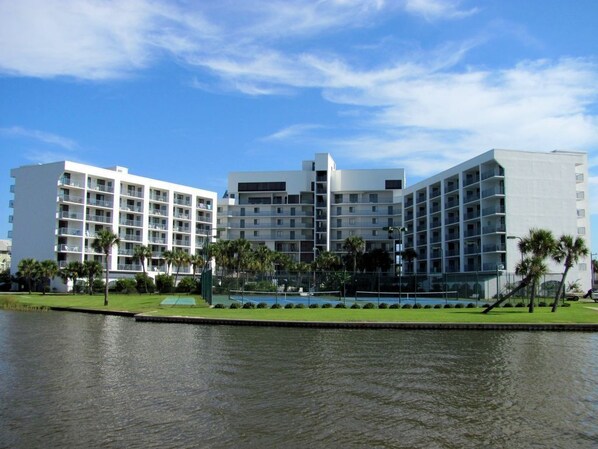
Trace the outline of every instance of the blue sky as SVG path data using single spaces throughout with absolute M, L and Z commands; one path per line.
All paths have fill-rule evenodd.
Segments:
M 123 165 L 133 173 L 224 193 L 228 171 L 253 170 L 294 170 L 317 152 L 332 152 L 339 168 L 404 167 L 410 184 L 494 147 L 541 151 L 571 149 L 589 152 L 593 204 L 598 203 L 598 41 L 595 30 L 598 19 L 597 0 L 444 0 L 229 1 L 75 0 L 0 0 L 0 239 L 8 232 L 10 167 L 68 159 L 100 166 Z

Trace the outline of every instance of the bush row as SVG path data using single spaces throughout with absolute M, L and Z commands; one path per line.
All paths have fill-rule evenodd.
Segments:
M 247 302 L 243 304 L 234 301 L 228 308 L 233 309 L 238 309 L 242 308 L 247 309 L 265 309 L 263 308 L 280 309 L 284 308 L 287 309 L 296 308 L 300 309 L 307 308 L 340 308 L 363 309 L 373 309 L 377 308 L 382 309 L 422 309 L 461 308 L 475 308 L 475 303 L 461 304 L 463 303 L 453 304 L 437 304 L 433 305 L 429 304 L 424 305 L 420 304 L 393 304 L 389 305 L 385 303 L 380 303 L 379 306 L 371 302 L 367 303 L 362 306 L 356 303 L 349 305 L 342 303 L 338 303 L 334 304 L 330 303 L 319 304 L 315 303 L 308 306 L 302 303 L 295 304 L 291 303 L 283 304 L 273 304 L 269 306 L 267 303 L 261 302 L 256 304 L 251 302 Z M 222 309 L 227 307 L 223 304 L 216 304 L 214 308 Z

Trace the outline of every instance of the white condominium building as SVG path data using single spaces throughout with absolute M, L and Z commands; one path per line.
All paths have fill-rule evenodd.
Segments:
M 519 239 L 527 235 L 532 227 L 551 230 L 556 238 L 564 234 L 583 237 L 590 248 L 590 226 L 588 204 L 588 172 L 587 155 L 583 153 L 559 151 L 545 153 L 505 150 L 489 151 L 459 165 L 409 187 L 404 190 L 404 205 L 405 247 L 416 249 L 417 259 L 405 263 L 405 273 L 452 273 L 513 271 L 521 256 L 518 247 Z M 591 280 L 589 256 L 571 270 L 568 278 L 588 288 Z M 563 267 L 553 263 L 549 266 L 553 272 L 562 272 Z
M 365 240 L 367 249 L 382 248 L 392 252 L 392 243 L 383 227 L 398 226 L 401 222 L 401 194 L 404 183 L 404 169 L 337 170 L 335 162 L 328 153 L 316 154 L 314 161 L 303 161 L 302 170 L 292 171 L 248 172 L 229 173 L 227 196 L 219 205 L 219 228 L 222 238 L 231 240 L 243 238 L 255 244 L 264 244 L 270 248 L 288 254 L 296 261 L 311 262 L 316 252 L 324 250 L 342 252 L 343 241 L 350 236 L 360 236 Z
M 402 261 L 402 273 L 407 274 L 462 273 L 494 273 L 505 270 L 512 273 L 521 256 L 517 244 L 533 228 L 550 229 L 557 238 L 562 235 L 583 236 L 590 248 L 590 226 L 588 204 L 588 166 L 586 153 L 559 151 L 546 153 L 504 150 L 491 150 L 439 174 L 410 186 L 406 186 L 404 169 L 338 170 L 329 154 L 315 154 L 315 161 L 305 161 L 301 171 L 239 172 L 229 173 L 227 197 L 219 203 L 219 228 L 224 239 L 244 238 L 255 244 L 264 244 L 273 249 L 290 254 L 295 260 L 312 261 L 317 250 L 328 250 L 341 253 L 344 240 L 351 235 L 361 236 L 366 242 L 367 249 L 384 248 L 391 254 L 401 249 L 400 240 L 404 237 L 404 247 L 415 249 L 416 259 Z M 590 288 L 590 261 L 587 257 L 571 270 L 568 278 Z M 562 272 L 562 267 L 551 263 L 551 272 Z M 389 227 L 397 231 L 391 235 L 386 231 Z
M 137 245 L 150 246 L 153 256 L 147 267 L 148 272 L 166 271 L 161 256 L 165 250 L 179 250 L 195 255 L 211 238 L 216 222 L 215 206 L 217 194 L 213 192 L 129 174 L 125 167 L 116 167 L 107 169 L 66 161 L 47 164 L 24 166 L 12 170 L 11 175 L 14 179 L 13 193 L 12 242 L 13 247 L 11 271 L 16 272 L 19 261 L 24 258 L 57 260 L 61 267 L 72 261 L 97 260 L 102 262 L 102 256 L 93 249 L 92 244 L 97 232 L 102 229 L 108 229 L 117 234 L 121 241 L 119 248 L 115 247 L 109 264 L 116 277 L 139 272 L 143 269 L 132 256 Z

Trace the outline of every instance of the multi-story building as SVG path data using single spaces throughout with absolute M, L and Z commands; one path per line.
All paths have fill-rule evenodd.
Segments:
M 342 253 L 343 240 L 352 235 L 362 236 L 369 249 L 380 247 L 392 253 L 399 248 L 395 239 L 404 239 L 404 247 L 415 249 L 416 259 L 402 261 L 403 274 L 468 273 L 494 273 L 505 270 L 512 273 L 521 256 L 516 243 L 533 228 L 550 229 L 556 237 L 566 234 L 585 237 L 589 247 L 590 231 L 588 204 L 588 166 L 586 153 L 559 151 L 547 153 L 504 150 L 491 150 L 457 166 L 410 186 L 405 186 L 405 175 L 403 169 L 361 170 L 338 170 L 329 154 L 316 154 L 314 161 L 305 161 L 301 171 L 275 172 L 237 172 L 229 174 L 227 199 L 220 203 L 219 226 L 224 230 L 223 237 L 229 239 L 243 238 L 292 255 L 296 260 L 312 261 L 316 250 L 327 250 Z M 570 279 L 579 281 L 583 288 L 590 288 L 590 260 L 584 259 L 570 271 Z M 563 268 L 552 263 L 549 269 L 560 273 Z M 389 235 L 385 229 L 400 230 L 400 235 Z
M 10 240 L 6 240 L 2 239 L 4 240 L 0 240 L 0 272 L 4 271 L 10 268 L 11 254 L 11 245 L 12 245 Z
M 350 236 L 361 236 L 365 241 L 367 250 L 380 247 L 392 252 L 392 242 L 383 227 L 398 226 L 401 222 L 401 194 L 404 183 L 404 169 L 337 170 L 335 162 L 329 154 L 316 154 L 314 161 L 303 161 L 302 170 L 292 171 L 250 172 L 229 173 L 227 198 L 219 204 L 219 229 L 225 229 L 221 235 L 225 239 L 243 238 L 255 244 L 265 244 L 271 249 L 289 254 L 295 261 L 311 262 L 316 252 L 324 250 L 342 252 L 343 241 Z
M 12 237 L 13 247 L 11 271 L 16 272 L 19 261 L 24 258 L 47 259 L 57 260 L 61 267 L 72 261 L 102 260 L 102 255 L 94 251 L 92 244 L 97 232 L 102 229 L 108 229 L 117 234 L 122 242 L 113 252 L 109 265 L 116 278 L 140 272 L 142 268 L 133 256 L 136 245 L 148 245 L 152 251 L 152 258 L 146 267 L 150 274 L 166 270 L 161 255 L 167 250 L 180 250 L 193 255 L 211 240 L 216 221 L 215 207 L 217 194 L 213 192 L 129 174 L 125 167 L 116 167 L 107 169 L 66 161 L 47 164 L 24 166 L 12 170 L 11 175 L 15 181 L 11 189 L 14 193 L 12 222 L 13 226 Z

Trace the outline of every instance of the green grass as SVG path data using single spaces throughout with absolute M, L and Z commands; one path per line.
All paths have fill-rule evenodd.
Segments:
M 535 313 L 529 314 L 526 308 L 498 308 L 486 315 L 481 314 L 481 308 L 445 309 L 311 309 L 212 309 L 198 296 L 194 296 L 197 303 L 196 307 L 176 306 L 160 306 L 160 302 L 168 295 L 109 295 L 109 306 L 103 307 L 103 295 L 66 295 L 48 294 L 44 296 L 37 294 L 23 295 L 1 295 L 0 298 L 11 298 L 11 304 L 17 303 L 25 307 L 68 307 L 115 311 L 126 311 L 165 316 L 173 315 L 180 316 L 199 316 L 209 318 L 231 318 L 261 320 L 272 320 L 350 322 L 364 321 L 369 322 L 425 322 L 468 323 L 598 323 L 598 305 L 594 303 L 571 303 L 571 307 L 559 308 L 556 313 L 551 313 L 550 307 L 537 307 Z

